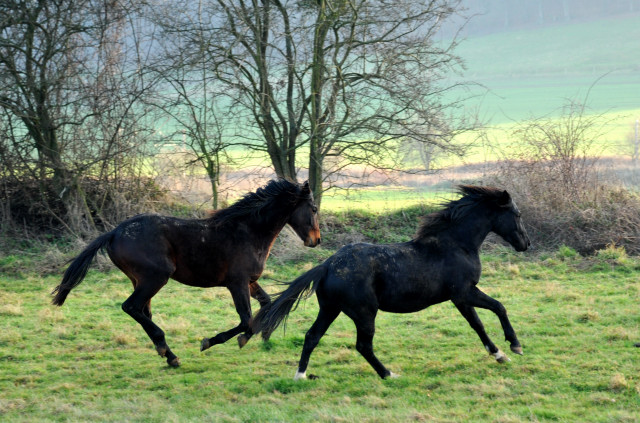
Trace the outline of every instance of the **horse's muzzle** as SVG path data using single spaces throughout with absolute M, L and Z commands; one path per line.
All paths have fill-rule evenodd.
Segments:
M 523 237 L 525 238 L 521 240 L 522 242 L 517 244 L 519 244 L 518 246 L 514 245 L 514 249 L 519 252 L 522 252 L 527 250 L 531 245 L 531 243 L 528 237 Z
M 304 244 L 306 247 L 310 247 L 313 248 L 317 246 L 321 243 L 321 238 L 319 234 L 310 233 L 308 237 L 305 239 Z

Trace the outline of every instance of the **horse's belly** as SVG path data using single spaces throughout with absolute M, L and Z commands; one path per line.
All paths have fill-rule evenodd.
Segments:
M 411 313 L 420 311 L 432 305 L 446 301 L 450 299 L 443 296 L 434 296 L 422 297 L 414 295 L 406 296 L 407 297 L 394 296 L 383 298 L 379 298 L 379 309 L 386 312 L 399 313 Z
M 217 271 L 219 272 L 211 271 L 195 271 L 194 268 L 178 268 L 171 277 L 175 280 L 185 285 L 204 288 L 208 287 L 225 286 L 224 280 L 227 272 Z

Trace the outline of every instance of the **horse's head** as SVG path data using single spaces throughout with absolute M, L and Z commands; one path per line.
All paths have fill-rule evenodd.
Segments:
M 515 203 L 507 191 L 504 190 L 496 202 L 497 206 L 497 213 L 493 220 L 493 225 L 492 230 L 513 246 L 516 251 L 525 251 L 530 245 L 530 241 L 527 233 L 523 225 L 520 212 Z
M 304 241 L 304 245 L 310 247 L 314 247 L 321 243 L 321 238 L 318 220 L 317 208 L 307 180 L 302 187 L 300 192 L 299 199 L 296 203 L 295 207 L 287 223 L 291 226 L 300 238 Z

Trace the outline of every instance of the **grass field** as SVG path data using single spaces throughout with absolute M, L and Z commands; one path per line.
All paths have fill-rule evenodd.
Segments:
M 484 95 L 466 103 L 468 108 L 478 107 L 483 117 L 490 119 L 493 124 L 508 123 L 557 113 L 567 100 L 585 101 L 587 106 L 596 113 L 613 112 L 623 114 L 640 108 L 637 94 L 640 90 L 640 79 L 637 72 L 640 62 L 634 52 L 637 48 L 637 41 L 640 37 L 639 14 L 631 14 L 626 16 L 519 30 L 469 38 L 461 43 L 455 52 L 467 63 L 462 80 L 476 82 L 484 85 L 488 91 L 477 90 Z M 635 113 L 634 119 L 640 117 Z
M 524 348 L 525 356 L 510 355 L 512 362 L 501 366 L 486 354 L 477 336 L 451 303 L 444 303 L 412 315 L 379 314 L 374 345 L 379 358 L 401 378 L 381 381 L 355 349 L 354 324 L 344 316 L 338 318 L 311 357 L 309 372 L 320 376 L 320 380 L 292 381 L 303 340 L 318 308 L 314 297 L 291 314 L 286 333 L 279 329 L 267 345 L 255 339 L 240 351 L 234 339 L 200 354 L 199 340 L 238 323 L 226 289 L 197 289 L 170 282 L 153 301 L 154 318 L 166 331 L 169 344 L 182 360 L 181 368 L 169 369 L 155 351 L 141 328 L 119 308 L 130 291 L 130 284 L 118 271 L 91 271 L 87 279 L 72 293 L 62 308 L 51 306 L 49 292 L 59 281 L 59 275 L 41 277 L 26 271 L 12 276 L 0 275 L 0 418 L 3 422 L 78 421 L 180 422 L 187 421 L 395 422 L 406 421 L 464 422 L 471 421 L 512 422 L 531 421 L 594 422 L 639 422 L 640 380 L 638 373 L 640 350 L 632 345 L 640 340 L 640 286 L 637 278 L 640 260 L 611 249 L 592 259 L 581 258 L 568 249 L 542 255 L 519 254 L 498 247 L 485 254 L 481 288 L 505 304 Z M 333 252 L 325 249 L 307 250 L 293 262 L 271 257 L 266 278 L 290 280 Z M 489 334 L 502 349 L 507 350 L 497 318 L 488 311 L 479 311 Z M 271 293 L 277 289 L 272 279 L 262 281 Z

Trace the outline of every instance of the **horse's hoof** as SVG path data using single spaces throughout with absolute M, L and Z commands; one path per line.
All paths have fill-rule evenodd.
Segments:
M 398 374 L 396 374 L 392 372 L 391 371 L 387 377 L 386 375 L 386 379 L 391 379 L 400 378 L 400 375 Z
M 512 345 L 510 348 L 512 352 L 513 352 L 519 355 L 523 355 L 523 350 L 521 346 L 520 345 L 514 346 Z
M 175 359 L 169 360 L 168 361 L 168 365 L 175 368 L 179 367 L 181 363 L 178 357 L 173 358 Z
M 499 351 L 493 354 L 493 355 L 497 362 L 501 363 L 501 364 L 512 361 L 500 350 L 497 350 Z
M 239 336 L 238 336 L 237 340 L 238 342 L 239 348 L 243 348 L 247 343 L 249 339 L 249 337 L 243 334 Z
M 200 352 L 201 350 L 201 352 L 211 347 L 210 342 L 208 338 L 204 338 L 201 342 Z
M 640 342 L 636 343 L 633 345 L 636 347 L 640 347 Z

